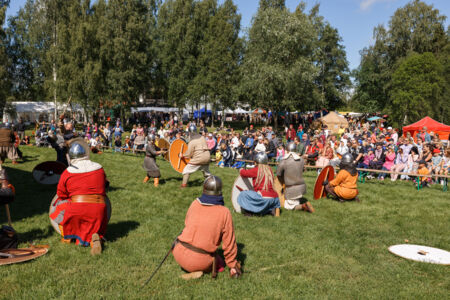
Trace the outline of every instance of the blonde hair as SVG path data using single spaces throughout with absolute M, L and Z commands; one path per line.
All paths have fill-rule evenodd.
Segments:
M 264 180 L 263 186 L 263 190 L 267 191 L 269 187 L 269 182 L 273 187 L 274 177 L 272 170 L 268 165 L 262 164 L 258 164 L 258 170 L 256 182 L 256 185 L 260 185 Z

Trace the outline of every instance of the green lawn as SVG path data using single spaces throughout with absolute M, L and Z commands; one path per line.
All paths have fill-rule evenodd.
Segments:
M 180 190 L 181 175 L 175 172 L 166 161 L 159 161 L 164 182 L 156 190 L 152 184 L 142 184 L 145 173 L 142 167 L 143 157 L 109 153 L 93 155 L 93 159 L 103 165 L 112 186 L 108 194 L 112 204 L 112 215 L 106 237 L 107 241 L 103 255 L 91 258 L 88 248 L 60 243 L 60 238 L 49 225 L 48 214 L 49 203 L 55 192 L 55 186 L 41 186 L 32 180 L 31 171 L 37 163 L 57 158 L 54 150 L 31 147 L 21 147 L 27 159 L 25 163 L 13 167 L 10 162 L 4 164 L 17 191 L 16 201 L 10 205 L 14 225 L 24 248 L 28 241 L 50 245 L 49 254 L 31 262 L 0 267 L 1 288 L 0 299 L 53 299 L 57 298 L 118 299 L 158 298 L 163 299 L 189 298 L 232 299 L 298 299 L 325 298 L 338 299 L 361 298 L 448 299 L 450 287 L 450 267 L 409 261 L 390 254 L 387 249 L 390 245 L 403 243 L 407 239 L 411 242 L 450 250 L 450 194 L 437 186 L 418 191 L 410 183 L 369 181 L 359 186 L 361 203 L 340 203 L 325 199 L 312 201 L 317 213 L 283 211 L 281 217 L 248 218 L 232 212 L 239 250 L 239 259 L 243 262 L 246 273 L 239 280 L 229 279 L 228 270 L 213 281 L 208 275 L 196 281 L 185 281 L 179 277 L 182 272 L 171 256 L 147 287 L 140 287 L 160 261 L 183 226 L 185 213 L 192 201 L 201 194 L 202 175 L 198 173 L 191 177 L 191 187 Z M 211 166 L 212 173 L 222 177 L 227 208 L 231 208 L 230 191 L 238 172 L 233 169 L 221 169 Z M 305 174 L 308 187 L 308 198 L 312 200 L 312 191 L 316 173 L 311 170 Z M 0 222 L 6 223 L 5 212 L 0 208 Z

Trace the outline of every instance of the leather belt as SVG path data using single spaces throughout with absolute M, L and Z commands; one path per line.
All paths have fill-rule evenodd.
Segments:
M 188 243 L 182 241 L 178 239 L 177 238 L 176 243 L 180 243 L 182 245 L 186 248 L 200 254 L 204 254 L 212 256 L 216 255 L 215 254 L 215 252 L 212 253 L 196 247 Z
M 91 203 L 104 204 L 105 202 L 105 198 L 103 195 L 99 195 L 93 194 L 91 195 L 75 195 L 71 197 L 71 201 L 75 203 Z

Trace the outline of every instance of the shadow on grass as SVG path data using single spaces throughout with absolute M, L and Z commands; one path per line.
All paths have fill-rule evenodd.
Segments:
M 48 238 L 50 236 L 54 233 L 54 228 L 50 225 L 48 225 L 48 227 L 44 229 L 39 228 L 30 230 L 30 231 L 22 233 L 18 233 L 19 241 L 22 242 L 31 242 L 35 240 L 39 240 Z
M 137 228 L 140 224 L 139 222 L 133 221 L 121 221 L 121 222 L 110 224 L 108 224 L 107 232 L 106 237 L 107 235 L 107 240 L 108 242 L 112 242 L 116 241 L 116 240 L 126 236 L 129 232 Z
M 13 223 L 18 221 L 48 212 L 51 201 L 56 192 L 56 185 L 42 185 L 35 182 L 31 172 L 9 167 L 6 168 L 10 181 L 16 187 L 16 193 L 15 200 L 10 205 L 11 215 Z M 0 221 L 3 216 L 0 213 Z
M 244 266 L 247 255 L 242 252 L 242 251 L 245 247 L 245 245 L 241 243 L 237 243 L 238 252 L 237 253 L 237 260 L 240 261 L 242 267 L 243 266 Z M 223 257 L 224 257 L 223 249 L 218 249 L 217 251 L 220 256 Z

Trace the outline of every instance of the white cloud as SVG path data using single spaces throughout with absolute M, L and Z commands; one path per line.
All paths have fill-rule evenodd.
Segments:
M 362 0 L 360 4 L 360 9 L 363 10 L 367 10 L 373 5 L 376 3 L 383 2 L 387 2 L 394 1 L 396 0 Z

